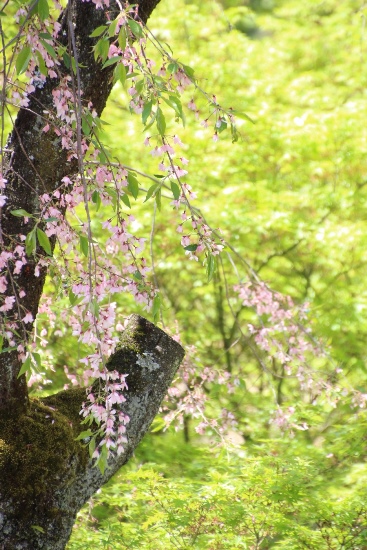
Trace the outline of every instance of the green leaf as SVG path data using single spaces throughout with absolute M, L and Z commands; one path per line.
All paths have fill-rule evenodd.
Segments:
M 174 110 L 178 117 L 182 119 L 183 125 L 184 127 L 185 125 L 185 116 L 183 112 L 182 105 L 181 101 L 176 97 L 171 95 L 168 99 L 162 96 L 162 98 L 165 102 L 167 104 Z
M 187 65 L 183 64 L 181 64 L 186 74 L 190 79 L 194 79 L 194 69 Z
M 35 352 L 33 352 L 32 355 L 33 360 L 36 362 L 38 368 L 41 368 L 41 357 L 39 353 Z
M 102 202 L 101 200 L 100 193 L 96 190 L 95 190 L 92 195 L 92 201 L 96 206 L 96 211 L 98 211 L 100 207 Z
M 105 164 L 108 163 L 109 160 L 104 150 L 103 149 L 99 152 L 98 157 L 98 159 L 101 164 Z M 93 141 L 94 144 L 97 149 L 99 146 L 99 144 L 98 143 Z
M 145 130 L 147 130 L 152 127 L 156 119 L 157 114 L 158 113 L 154 112 L 152 118 L 150 122 L 145 128 Z
M 52 256 L 52 250 L 50 241 L 48 237 L 44 231 L 37 227 L 37 235 L 38 241 L 40 245 L 49 256 Z
M 88 257 L 89 253 L 89 242 L 87 237 L 83 235 L 80 235 L 80 249 L 83 254 L 87 257 Z
M 179 67 L 177 63 L 173 62 L 172 62 L 168 64 L 167 68 L 167 72 L 171 74 L 173 74 L 177 72 Z
M 157 293 L 153 300 L 152 312 L 154 321 L 155 324 L 158 321 L 159 317 L 160 310 L 161 306 L 161 298 L 159 293 Z
M 143 36 L 143 31 L 141 25 L 134 20 L 130 19 L 128 20 L 128 24 L 133 34 L 138 38 L 142 38 Z
M 209 283 L 212 279 L 215 272 L 216 266 L 216 262 L 215 257 L 211 254 L 209 254 L 207 264 L 207 271 L 208 281 Z
M 109 37 L 113 37 L 115 35 L 116 31 L 116 27 L 118 22 L 118 18 L 115 18 L 110 24 L 108 28 L 108 35 Z
M 74 439 L 77 440 L 82 440 L 87 438 L 93 436 L 93 432 L 89 429 L 84 431 L 83 431 Z
M 144 85 L 145 84 L 144 79 L 142 79 L 135 83 L 135 88 L 138 94 L 141 95 L 142 91 L 143 91 Z
M 233 110 L 229 112 L 239 118 L 244 119 L 249 121 L 253 124 L 257 123 L 245 113 L 238 111 Z
M 26 210 L 22 209 L 16 209 L 18 210 L 13 210 L 12 209 L 11 214 L 18 217 L 33 217 L 32 214 L 28 213 Z
M 25 242 L 26 248 L 26 254 L 29 256 L 33 254 L 35 252 L 36 248 L 36 234 L 35 227 L 31 232 L 27 234 Z
M 39 71 L 45 76 L 49 75 L 48 74 L 48 70 L 46 66 L 45 62 L 40 52 L 37 49 L 36 53 L 38 66 Z
M 103 64 L 102 69 L 103 69 L 116 63 L 121 60 L 121 57 L 119 56 L 115 56 L 110 58 Z
M 31 368 L 31 359 L 30 355 L 28 355 L 21 368 L 18 374 L 17 378 L 21 377 L 24 374 Z
M 88 445 L 89 454 L 90 458 L 91 458 L 95 450 L 96 446 L 96 442 L 95 437 L 94 438 L 93 436 Z
M 114 79 L 116 83 L 119 80 L 124 85 L 126 81 L 126 67 L 121 63 L 117 65 L 114 71 Z
M 4 339 L 3 335 L 0 335 L 0 353 L 1 353 L 3 346 Z
M 15 66 L 16 66 L 16 71 L 18 75 L 24 73 L 27 69 L 32 53 L 31 48 L 30 46 L 26 46 L 18 54 Z
M 177 200 L 180 198 L 181 192 L 179 185 L 176 182 L 172 181 L 170 183 L 172 192 L 175 200 Z
M 161 211 L 161 186 L 157 191 L 155 195 L 155 200 L 158 210 Z
M 107 26 L 106 25 L 103 25 L 99 26 L 88 36 L 92 38 L 100 36 L 107 28 Z
M 129 208 L 131 208 L 131 206 L 129 198 L 127 194 L 123 194 L 122 196 L 121 194 L 121 199 L 124 204 Z
M 107 449 L 106 445 L 103 445 L 101 449 L 101 452 L 97 462 L 98 467 L 102 475 L 103 475 L 106 469 L 107 465 Z
M 92 123 L 91 116 L 88 112 L 88 114 L 83 114 L 81 118 L 83 134 L 87 136 L 90 135 L 91 131 Z
M 176 114 L 180 115 L 180 111 L 179 111 L 177 106 L 176 103 L 174 103 L 169 99 L 162 96 L 162 98 L 165 102 L 167 104 L 176 112 Z M 181 106 L 181 112 L 182 110 L 182 104 Z
M 196 250 L 198 246 L 197 244 L 191 244 L 189 245 L 185 247 L 184 246 L 184 250 L 190 251 L 192 252 L 196 251 Z
M 70 288 L 68 295 L 69 301 L 72 306 L 76 304 L 79 299 L 79 297 L 75 295 L 71 289 Z
M 226 120 L 222 119 L 220 121 L 220 126 L 216 126 L 216 131 L 219 133 L 223 132 L 227 127 L 227 123 Z
M 161 417 L 157 416 L 153 421 L 149 432 L 154 433 L 164 430 L 166 426 L 166 424 L 165 420 Z
M 135 271 L 133 274 L 133 278 L 140 281 L 142 280 L 142 276 L 139 270 Z
M 40 39 L 40 40 L 42 44 L 45 48 L 46 50 L 53 59 L 58 59 L 58 56 L 55 50 L 49 43 L 42 39 Z
M 48 18 L 49 14 L 49 8 L 47 0 L 38 0 L 37 9 L 38 14 L 41 20 L 42 21 L 43 21 Z
M 112 205 L 114 210 L 116 211 L 117 205 L 118 196 L 116 190 L 111 188 L 106 187 L 105 190 L 111 198 L 112 200 Z
M 93 299 L 89 305 L 89 309 L 94 316 L 94 317 L 98 317 L 99 315 L 99 306 L 97 301 L 96 298 L 93 298 Z
M 238 133 L 235 125 L 233 124 L 231 124 L 232 144 L 238 141 Z
M 45 533 L 45 531 L 41 526 L 35 525 L 31 525 L 31 528 L 36 531 L 43 533 Z
M 139 76 L 139 73 L 135 73 L 133 72 L 128 74 L 127 73 L 126 79 L 129 79 Z
M 17 346 L 12 346 L 14 347 L 10 347 L 4 348 L 2 349 L 2 353 L 7 353 L 13 351 L 17 349 Z
M 124 26 L 123 25 L 120 29 L 118 37 L 118 43 L 121 50 L 124 51 L 126 47 L 127 42 L 127 38 L 126 31 Z
M 74 57 L 71 57 L 71 63 L 73 72 L 76 76 L 76 61 Z M 81 66 L 80 64 L 79 66 Z
M 151 114 L 153 103 L 153 101 L 151 100 L 146 103 L 145 104 L 142 113 L 142 121 L 145 126 L 146 124 L 146 123 L 150 114 Z
M 67 69 L 70 69 L 71 63 L 70 57 L 69 54 L 65 53 L 63 53 L 63 61 Z
M 162 111 L 160 107 L 158 107 L 156 116 L 157 126 L 158 131 L 162 136 L 165 134 L 166 126 L 165 118 Z
M 145 202 L 151 198 L 155 192 L 161 185 L 159 182 L 154 184 L 148 189 L 144 203 Z
M 138 196 L 139 192 L 139 183 L 135 176 L 134 176 L 132 172 L 129 172 L 127 177 L 128 185 L 128 190 L 130 191 L 134 198 L 135 200 Z
M 94 57 L 96 61 L 97 61 L 99 57 L 103 62 L 107 59 L 110 44 L 108 39 L 107 38 L 103 38 L 99 40 L 98 41 L 94 48 Z
M 152 74 L 154 83 L 161 91 L 166 92 L 168 92 L 166 80 L 161 77 L 162 76 L 153 75 Z
M 92 117 L 90 113 L 88 113 L 88 120 L 91 120 L 98 129 L 102 129 L 105 125 L 109 126 L 110 124 L 107 122 L 101 119 L 97 116 Z

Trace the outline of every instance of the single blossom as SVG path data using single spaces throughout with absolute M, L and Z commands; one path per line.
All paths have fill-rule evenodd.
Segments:
M 22 320 L 24 324 L 27 324 L 33 322 L 33 315 L 29 312 L 27 312 L 27 313 L 23 318 Z

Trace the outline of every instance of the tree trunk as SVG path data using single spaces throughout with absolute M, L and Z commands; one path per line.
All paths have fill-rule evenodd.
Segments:
M 21 364 L 16 349 L 0 354 L 0 550 L 31 549 L 63 549 L 67 542 L 78 510 L 102 484 L 106 482 L 130 457 L 155 416 L 184 354 L 179 344 L 142 317 L 132 316 L 121 340 L 121 344 L 109 360 L 108 368 L 127 375 L 128 390 L 123 410 L 130 418 L 126 433 L 128 441 L 122 454 L 109 459 L 108 467 L 103 475 L 92 463 L 84 443 L 75 439 L 84 428 L 80 424 L 80 409 L 86 397 L 84 389 L 71 389 L 43 399 L 29 399 L 25 376 L 18 377 Z M 77 173 L 77 162 L 68 160 L 59 140 L 50 132 L 41 132 L 45 123 L 44 112 L 52 107 L 52 91 L 59 83 L 49 78 L 43 88 L 37 88 L 31 96 L 29 108 L 20 110 L 8 141 L 2 164 L 3 175 L 8 181 L 6 189 L 7 204 L 0 212 L 0 243 L 2 251 L 12 250 L 20 240 L 20 235 L 29 233 L 36 222 L 31 218 L 26 225 L 24 219 L 11 215 L 10 210 L 23 209 L 36 216 L 40 210 L 40 196 L 44 193 L 52 193 L 59 185 L 62 178 Z M 91 101 L 98 114 L 102 113 L 112 86 L 112 67 L 104 69 L 94 61 L 92 49 L 95 40 L 88 37 L 96 27 L 117 16 L 118 8 L 114 1 L 108 10 L 96 10 L 94 4 L 80 0 L 71 0 L 61 19 L 60 38 L 68 45 L 68 22 L 73 24 L 84 102 Z M 22 325 L 21 319 L 26 311 L 36 316 L 46 276 L 46 269 L 42 268 L 38 276 L 35 272 L 35 260 L 30 256 L 26 267 L 19 274 L 10 276 L 13 267 L 10 261 L 6 273 L 8 285 L 6 295 L 17 297 L 17 311 L 7 313 L 6 322 L 12 321 L 20 331 L 16 345 L 24 341 L 31 332 L 32 324 Z M 160 0 L 139 0 L 140 18 L 145 22 Z M 37 255 L 43 255 L 42 249 L 37 248 Z
M 109 458 L 108 468 L 103 475 L 88 457 L 87 442 L 75 441 L 76 436 L 84 429 L 80 424 L 80 408 L 86 397 L 84 388 L 71 389 L 43 399 L 31 399 L 26 411 L 15 419 L 11 410 L 0 418 L 0 548 L 4 550 L 60 550 L 64 548 L 70 536 L 77 512 L 99 487 L 107 481 L 131 456 L 135 448 L 148 429 L 156 414 L 184 354 L 182 347 L 160 329 L 142 317 L 132 315 L 116 352 L 110 359 L 107 367 L 127 375 L 128 389 L 123 410 L 130 418 L 126 433 L 128 442 L 122 455 Z

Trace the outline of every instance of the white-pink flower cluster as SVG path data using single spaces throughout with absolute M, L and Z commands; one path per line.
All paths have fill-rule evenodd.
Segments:
M 291 298 L 272 291 L 264 282 L 249 282 L 234 287 L 243 305 L 251 309 L 256 313 L 257 319 L 262 322 L 256 325 L 248 323 L 248 329 L 259 348 L 266 352 L 268 358 L 276 359 L 284 368 L 287 375 L 295 374 L 298 378 L 303 389 L 314 382 L 309 377 L 307 367 L 307 354 L 322 355 L 321 347 L 315 345 L 311 340 L 308 333 L 301 324 L 307 314 L 308 304 L 304 304 L 300 307 L 296 307 Z
M 178 372 L 177 377 L 168 391 L 167 402 L 163 407 L 164 419 L 166 426 L 174 425 L 176 430 L 183 427 L 185 418 L 189 416 L 199 421 L 195 428 L 196 432 L 200 434 L 214 432 L 221 438 L 232 428 L 237 427 L 237 422 L 233 414 L 224 408 L 218 414 L 211 410 L 209 388 L 216 386 L 223 386 L 227 393 L 232 393 L 237 382 L 229 372 L 212 367 L 203 366 L 198 357 L 198 352 L 194 345 L 186 348 L 186 356 Z
M 118 456 L 124 452 L 124 446 L 127 442 L 126 431 L 126 426 L 130 420 L 128 416 L 122 411 L 121 407 L 126 400 L 124 393 L 128 388 L 126 381 L 126 375 L 120 374 L 116 371 L 108 371 L 105 369 L 99 373 L 99 378 L 103 380 L 103 392 L 95 392 L 92 388 L 87 397 L 88 400 L 83 404 L 81 414 L 89 425 L 92 421 L 98 425 L 98 429 L 94 435 L 98 438 L 97 445 L 92 454 L 92 458 L 99 459 L 101 450 L 105 445 L 109 453 L 115 452 Z

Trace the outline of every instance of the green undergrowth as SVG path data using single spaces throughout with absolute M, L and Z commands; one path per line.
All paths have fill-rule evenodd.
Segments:
M 173 433 L 159 436 L 149 435 L 140 446 L 135 457 L 84 509 L 78 518 L 67 550 L 95 549 L 188 549 L 192 548 L 205 549 L 269 548 L 326 550 L 330 548 L 357 550 L 367 544 L 366 465 L 357 462 L 346 477 L 341 463 L 339 475 L 334 469 L 336 457 L 326 457 L 321 449 L 315 452 L 314 447 L 307 457 L 307 446 L 302 443 L 303 457 L 296 456 L 301 442 L 280 440 L 262 441 L 252 448 L 212 449 L 198 445 L 184 443 L 182 434 Z M 335 483 L 339 483 L 339 493 L 335 494 Z

